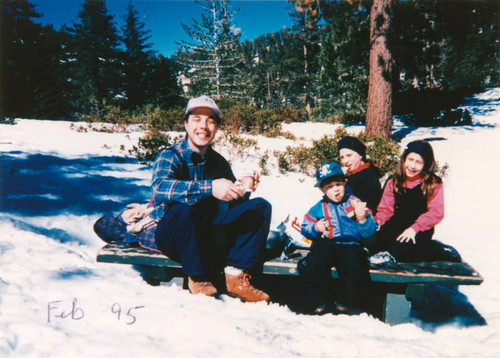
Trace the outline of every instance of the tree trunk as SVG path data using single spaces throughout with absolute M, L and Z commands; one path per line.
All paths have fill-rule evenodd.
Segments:
M 370 135 L 374 134 L 379 135 L 386 139 L 390 139 L 392 131 L 392 55 L 388 46 L 388 35 L 391 27 L 392 5 L 392 0 L 374 0 L 371 10 L 370 19 L 370 36 L 371 46 L 369 62 L 369 82 L 368 97 L 366 119 L 366 134 Z

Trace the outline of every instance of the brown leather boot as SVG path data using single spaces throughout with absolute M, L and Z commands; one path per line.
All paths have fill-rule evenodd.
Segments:
M 252 277 L 248 274 L 243 272 L 238 275 L 230 275 L 226 273 L 225 276 L 226 280 L 227 292 L 230 296 L 239 298 L 245 302 L 250 302 L 269 301 L 269 297 L 266 293 L 262 291 L 257 289 L 251 285 L 249 280 Z
M 190 275 L 188 278 L 188 285 L 189 291 L 193 294 L 200 294 L 200 293 L 208 296 L 215 297 L 217 294 L 217 290 L 214 286 L 210 281 L 202 281 L 194 280 Z

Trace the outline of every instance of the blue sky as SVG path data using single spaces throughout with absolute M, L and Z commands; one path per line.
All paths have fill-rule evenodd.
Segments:
M 192 0 L 132 0 L 133 7 L 137 10 L 146 29 L 151 30 L 151 37 L 150 41 L 153 45 L 153 49 L 168 57 L 176 50 L 176 42 L 188 38 L 181 26 L 181 22 L 189 26 L 193 19 L 200 19 L 200 7 Z M 235 24 L 242 32 L 242 41 L 251 40 L 263 34 L 277 31 L 284 27 L 291 27 L 292 21 L 288 14 L 288 2 L 284 0 L 231 0 L 229 5 L 233 8 L 240 8 L 235 17 Z M 33 21 L 53 25 L 57 30 L 64 24 L 70 26 L 77 21 L 77 15 L 83 0 L 31 0 L 30 2 L 35 5 L 35 10 L 43 16 Z M 107 9 L 114 17 L 115 24 L 118 30 L 124 25 L 124 17 L 129 0 L 106 0 Z

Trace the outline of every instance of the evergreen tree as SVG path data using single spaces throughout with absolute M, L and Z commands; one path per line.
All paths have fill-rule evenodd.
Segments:
M 393 27 L 393 34 L 390 45 L 396 60 L 394 71 L 400 75 L 399 80 L 395 85 L 400 91 L 406 91 L 416 89 L 420 90 L 440 87 L 439 73 L 442 63 L 441 51 L 442 43 L 442 34 L 439 33 L 438 24 L 440 20 L 435 10 L 436 2 L 426 1 L 428 2 L 396 2 L 394 6 Z
M 322 70 L 320 76 L 318 88 L 320 100 L 319 106 L 314 110 L 313 114 L 323 120 L 345 122 L 343 123 L 362 122 L 365 116 L 368 87 L 369 30 L 369 2 L 360 2 L 352 3 L 343 1 L 322 3 L 322 16 L 325 22 L 321 30 L 321 52 L 319 56 L 319 60 Z
M 198 95 L 204 93 L 218 98 L 222 97 L 237 98 L 243 96 L 243 85 L 239 70 L 244 66 L 239 46 L 240 34 L 234 29 L 233 18 L 236 11 L 229 8 L 229 0 L 196 0 L 196 2 L 203 10 L 200 21 L 193 20 L 191 27 L 182 23 L 183 28 L 193 41 L 185 41 L 181 42 L 181 51 L 177 55 L 177 59 L 185 68 L 184 75 L 190 79 L 189 87 L 190 91 L 189 95 Z
M 147 50 L 151 48 L 151 44 L 147 42 L 150 38 L 150 30 L 144 30 L 144 23 L 140 22 L 138 13 L 133 7 L 130 0 L 127 9 L 127 14 L 124 16 L 125 24 L 121 29 L 123 34 L 122 39 L 125 46 L 123 57 L 124 90 L 126 98 L 126 108 L 133 109 L 147 102 L 147 81 L 150 63 L 149 58 L 153 56 L 152 51 Z
M 246 93 L 251 96 L 251 102 L 263 107 L 290 106 L 300 108 L 307 108 L 308 103 L 312 104 L 314 101 L 316 86 L 319 71 L 317 57 L 314 51 L 309 51 L 300 31 L 293 31 L 285 29 L 275 33 L 270 33 L 242 44 L 242 51 L 249 75 L 249 80 Z
M 67 45 L 70 41 L 69 35 L 64 31 L 55 31 L 50 24 L 49 26 L 43 26 L 39 44 L 40 53 L 37 57 L 37 70 L 34 76 L 36 84 L 33 90 L 33 98 L 35 102 L 35 106 L 34 110 L 37 118 L 58 119 L 67 119 L 74 116 L 75 108 L 74 98 L 71 94 L 76 92 L 75 84 L 70 79 L 70 63 L 66 60 L 66 51 Z
M 147 98 L 145 103 L 152 104 L 167 109 L 173 106 L 182 106 L 185 104 L 181 99 L 180 95 L 181 91 L 178 85 L 175 75 L 176 71 L 174 62 L 160 54 L 155 55 L 150 55 L 148 62 L 149 67 L 147 72 L 146 87 L 145 93 Z
M 119 91 L 120 83 L 120 66 L 118 45 L 119 39 L 112 16 L 107 11 L 104 0 L 84 0 L 78 15 L 79 23 L 74 24 L 68 31 L 73 36 L 73 41 L 69 60 L 73 66 L 72 80 L 77 84 L 81 91 L 77 97 L 79 107 L 83 113 L 89 113 L 100 114 L 104 103 L 112 103 Z
M 1 58 L 0 79 L 1 83 L 0 96 L 3 100 L 3 105 L 7 116 L 22 116 L 36 118 L 59 119 L 66 118 L 72 114 L 71 100 L 69 96 L 72 87 L 66 68 L 67 62 L 64 61 L 67 41 L 67 34 L 62 31 L 55 31 L 51 25 L 45 26 L 34 23 L 31 18 L 37 18 L 41 16 L 34 10 L 34 6 L 25 0 L 9 0 L 0 2 L 1 14 Z
M 439 32 L 443 34 L 443 43 L 441 56 L 442 62 L 441 77 L 440 82 L 443 88 L 449 91 L 457 91 L 469 95 L 474 92 L 490 86 L 497 86 L 500 82 L 500 39 L 499 24 L 500 14 L 499 10 L 500 5 L 498 1 L 479 0 L 463 2 L 455 0 L 437 3 L 437 13 L 439 20 L 437 24 Z
M 245 42 L 242 46 L 242 51 L 244 55 L 245 61 L 248 65 L 247 70 L 249 73 L 249 83 L 247 93 L 251 98 L 251 102 L 262 107 L 269 107 L 280 106 L 287 101 L 282 90 L 287 87 L 288 82 L 282 72 L 290 61 L 286 56 L 285 49 L 292 47 L 291 37 L 287 30 L 281 30 L 281 31 L 264 35 L 251 41 Z M 295 53 L 292 49 L 291 53 Z
M 294 19 L 294 24 L 293 28 L 294 32 L 297 36 L 293 38 L 298 44 L 298 48 L 294 48 L 295 54 L 291 54 L 291 57 L 300 62 L 292 66 L 289 71 L 283 72 L 283 74 L 293 74 L 293 77 L 289 79 L 290 86 L 285 93 L 287 97 L 291 99 L 291 102 L 297 104 L 298 99 L 309 114 L 311 111 L 311 107 L 314 106 L 317 98 L 317 87 L 320 74 L 320 68 L 318 62 L 318 57 L 320 50 L 320 40 L 318 23 L 319 15 L 319 2 L 314 0 L 302 0 L 302 6 L 291 6 L 290 16 Z M 287 49 L 291 47 L 287 46 Z
M 33 4 L 26 0 L 5 0 L 0 2 L 0 14 L 1 18 L 0 25 L 0 54 L 0 119 L 6 116 L 31 116 L 35 107 L 32 94 L 36 84 L 34 77 L 38 69 L 37 63 L 38 45 L 42 29 L 40 25 L 34 23 L 32 19 L 42 16 L 35 11 Z
M 256 99 L 259 98 L 259 103 L 264 106 L 269 107 L 278 107 L 287 102 L 283 89 L 286 75 L 281 72 L 285 69 L 283 64 L 287 62 L 282 60 L 286 59 L 285 52 L 286 47 L 292 43 L 285 43 L 289 41 L 289 31 L 284 29 L 278 32 L 265 35 L 261 44 L 257 43 L 253 50 L 256 55 L 254 59 L 255 69 L 252 79 L 252 83 L 255 89 L 254 94 Z
M 480 0 L 469 1 L 425 2 L 397 2 L 393 19 L 394 29 L 391 47 L 394 53 L 397 77 L 395 82 L 394 113 L 404 115 L 415 124 L 434 124 L 444 120 L 451 109 L 459 105 L 464 95 L 469 95 L 490 86 L 496 86 L 499 82 L 500 55 L 498 25 L 500 3 Z

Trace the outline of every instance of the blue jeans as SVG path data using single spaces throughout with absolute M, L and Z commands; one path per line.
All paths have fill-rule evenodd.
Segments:
M 233 266 L 240 269 L 250 269 L 257 266 L 268 236 L 271 218 L 271 204 L 262 198 L 257 198 L 238 203 L 228 209 L 211 212 L 210 207 L 202 204 L 193 206 L 177 203 L 172 204 L 158 224 L 155 236 L 156 244 L 160 251 L 174 260 L 181 263 L 184 273 L 190 276 L 206 274 L 220 269 L 225 266 Z

